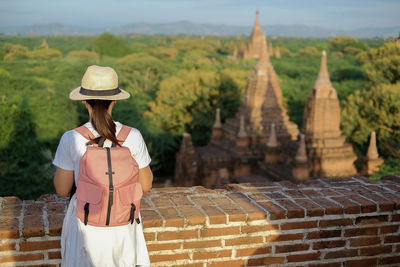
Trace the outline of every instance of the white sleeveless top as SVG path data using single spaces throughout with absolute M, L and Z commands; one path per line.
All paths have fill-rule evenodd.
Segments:
M 69 204 L 63 223 L 61 241 L 62 267 L 115 267 L 150 266 L 150 262 L 146 245 L 143 233 L 142 223 L 135 222 L 127 225 L 111 227 L 99 227 L 88 225 L 85 226 L 76 216 L 76 197 L 74 193 Z M 79 171 L 80 161 L 86 151 L 86 139 L 74 130 L 70 130 L 63 134 L 57 149 L 53 163 L 57 167 L 67 170 L 73 170 L 76 185 Z M 140 169 L 148 166 L 151 160 L 145 143 L 139 130 L 132 128 L 132 129 L 123 145 L 129 148 Z M 99 134 L 95 131 L 90 122 L 84 124 L 96 138 Z M 118 134 L 123 125 L 116 121 L 116 134 Z M 112 142 L 105 142 L 104 146 L 109 145 Z M 141 222 L 140 212 L 139 217 Z

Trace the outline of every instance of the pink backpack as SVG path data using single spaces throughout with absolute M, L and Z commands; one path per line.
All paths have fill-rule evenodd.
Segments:
M 138 179 L 139 170 L 138 166 L 128 147 L 116 147 L 106 148 L 95 145 L 93 146 L 88 146 L 86 152 L 80 162 L 76 193 L 77 201 L 76 215 L 85 225 L 102 226 L 114 226 L 125 225 L 134 221 L 140 223 L 138 216 L 140 203 L 143 193 L 141 185 Z M 125 141 L 132 128 L 123 126 L 117 137 L 121 146 Z M 74 129 L 88 140 L 95 138 L 88 128 L 82 126 Z

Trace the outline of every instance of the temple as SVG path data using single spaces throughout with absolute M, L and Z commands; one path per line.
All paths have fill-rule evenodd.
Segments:
M 208 145 L 203 147 L 194 147 L 189 134 L 184 134 L 181 148 L 177 155 L 175 182 L 177 186 L 183 186 L 202 185 L 209 188 L 219 187 L 227 183 L 238 182 L 261 182 L 267 179 L 274 180 L 290 180 L 294 182 L 300 182 L 312 178 L 349 177 L 358 173 L 353 162 L 357 159 L 351 144 L 345 142 L 345 137 L 340 130 L 340 106 L 336 91 L 331 84 L 327 67 L 327 57 L 325 51 L 322 52 L 319 74 L 310 92 L 304 109 L 303 120 L 303 126 L 301 134 L 296 124 L 290 121 L 285 108 L 282 104 L 282 92 L 274 69 L 270 61 L 268 47 L 266 40 L 259 26 L 259 15 L 257 11 L 255 25 L 249 43 L 245 48 L 245 53 L 254 57 L 258 56 L 258 61 L 248 78 L 242 102 L 235 117 L 226 119 L 225 123 L 221 123 L 220 110 L 217 109 L 215 122 L 212 129 L 211 139 Z M 373 132 L 367 157 L 363 158 L 364 166 L 364 173 L 369 174 L 376 172 L 382 161 L 378 156 L 375 137 Z M 280 49 L 276 46 L 275 53 Z
M 249 43 L 246 45 L 243 44 L 241 48 L 241 52 L 242 58 L 256 58 L 256 59 L 260 58 L 262 49 L 265 44 L 265 37 L 261 29 L 259 17 L 259 11 L 256 12 L 256 17 L 254 27 L 250 36 Z

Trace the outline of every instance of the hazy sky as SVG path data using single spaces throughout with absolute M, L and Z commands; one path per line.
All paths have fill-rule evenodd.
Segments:
M 57 22 L 73 26 L 96 27 L 111 27 L 136 22 L 149 22 L 158 23 L 185 20 L 202 23 L 223 24 L 246 26 L 254 24 L 254 11 L 258 8 L 260 12 L 261 25 L 282 24 L 300 24 L 342 29 L 350 29 L 362 27 L 400 26 L 400 0 L 265 0 L 143 0 L 139 1 L 133 0 L 6 0 L 0 0 L 0 26 L 19 26 L 35 24 L 44 24 Z

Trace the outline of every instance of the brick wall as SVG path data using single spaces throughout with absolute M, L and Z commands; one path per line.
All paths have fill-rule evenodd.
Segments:
M 152 266 L 197 266 L 201 267 L 224 266 L 360 266 L 400 266 L 400 177 L 393 176 L 384 178 L 377 183 L 364 178 L 313 180 L 304 184 L 296 185 L 289 182 L 270 182 L 256 185 L 248 183 L 232 184 L 225 189 L 210 190 L 202 187 L 179 187 L 155 189 L 143 199 L 141 208 L 144 230 Z M 60 237 L 63 215 L 66 209 L 67 200 L 58 198 L 53 195 L 45 195 L 34 201 L 22 201 L 14 197 L 1 198 L 0 237 L 0 266 L 60 266 Z

